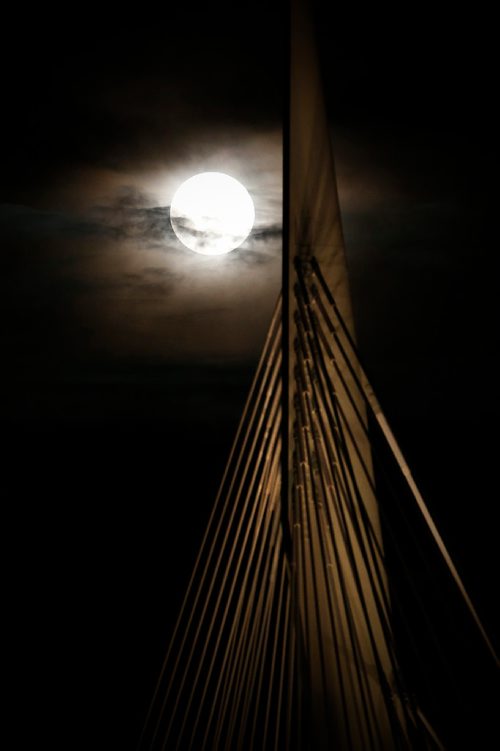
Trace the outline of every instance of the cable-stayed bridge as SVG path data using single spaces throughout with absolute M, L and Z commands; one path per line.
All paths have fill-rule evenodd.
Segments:
M 381 483 L 379 452 L 391 457 L 393 472 L 399 472 L 406 493 L 400 504 L 413 502 L 493 661 L 498 662 L 492 645 L 368 381 L 356 346 L 332 151 L 313 34 L 301 4 L 291 3 L 289 86 L 284 127 L 283 285 L 220 489 L 157 686 L 140 743 L 141 749 L 437 749 L 445 747 L 401 663 L 393 619 L 403 624 L 412 642 L 412 623 L 407 623 L 392 592 L 385 547 L 393 530 L 380 494 L 395 492 L 391 478 Z M 391 543 L 411 588 L 411 577 L 396 535 Z

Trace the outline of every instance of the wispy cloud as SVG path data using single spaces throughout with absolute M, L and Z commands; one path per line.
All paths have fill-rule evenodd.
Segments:
M 36 236 L 53 236 L 59 234 L 84 236 L 106 234 L 110 234 L 112 228 L 87 215 L 81 215 L 49 210 L 44 210 L 16 204 L 0 204 L 0 221 L 3 226 L 4 231 Z

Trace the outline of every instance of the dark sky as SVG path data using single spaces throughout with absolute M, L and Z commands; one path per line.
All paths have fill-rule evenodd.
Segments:
M 223 467 L 280 284 L 281 132 L 284 22 L 281 6 L 258 3 L 180 9 L 86 7 L 67 15 L 51 10 L 9 12 L 5 19 L 1 220 L 3 353 L 2 425 L 5 440 L 7 575 L 14 645 L 18 747 L 26 748 L 26 737 L 50 738 L 51 748 L 133 749 L 168 635 Z M 374 385 L 489 626 L 493 627 L 492 569 L 497 565 L 493 524 L 494 480 L 499 411 L 496 369 L 496 223 L 492 197 L 496 182 L 493 105 L 495 99 L 492 21 L 478 6 L 464 15 L 432 6 L 368 14 L 360 7 L 338 8 L 319 2 L 319 35 L 360 348 Z M 178 244 L 168 225 L 168 205 L 177 184 L 197 171 L 224 170 L 244 182 L 256 203 L 256 229 L 241 249 L 220 260 L 197 257 Z

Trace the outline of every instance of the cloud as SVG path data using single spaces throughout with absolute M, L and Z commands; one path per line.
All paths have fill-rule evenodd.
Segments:
M 79 215 L 49 210 L 44 210 L 16 204 L 0 204 L 0 218 L 4 231 L 18 233 L 26 235 L 42 236 L 59 234 L 84 236 L 105 234 L 109 234 L 110 228 L 89 216 Z
M 123 186 L 109 203 L 98 206 L 91 210 L 95 225 L 105 228 L 106 233 L 113 235 L 116 239 L 135 240 L 147 247 L 164 247 L 171 243 L 177 245 L 179 241 L 170 224 L 170 206 L 155 205 L 153 196 L 133 186 Z M 281 224 L 270 223 L 266 225 L 261 225 L 253 228 L 245 244 L 247 248 L 249 244 L 277 243 L 281 237 Z M 195 227 L 188 216 L 177 216 L 176 221 L 180 228 L 186 230 L 198 240 L 198 244 L 203 248 L 208 247 L 219 236 L 215 233 L 202 232 Z M 253 261 L 259 265 L 268 261 L 268 255 L 252 249 L 248 249 L 238 255 L 238 259 L 247 265 Z M 236 235 L 232 238 L 236 244 L 241 238 Z
M 175 218 L 176 229 L 181 236 L 188 240 L 195 239 L 197 249 L 202 251 L 209 250 L 215 246 L 216 247 L 220 244 L 222 239 L 230 246 L 237 247 L 241 242 L 242 238 L 242 234 L 232 234 L 224 233 L 222 236 L 219 232 L 212 230 L 200 230 L 188 215 L 177 214 Z
M 281 146 L 279 132 L 252 133 L 247 130 L 226 129 L 213 140 L 210 133 L 184 136 L 185 151 L 174 153 L 165 147 L 154 163 L 133 158 L 115 168 L 98 167 L 95 160 L 86 165 L 77 165 L 38 195 L 22 197 L 33 204 L 0 206 L 3 229 L 3 264 L 11 267 L 5 275 L 2 288 L 6 311 L 22 318 L 23 364 L 29 372 L 42 374 L 50 359 L 56 372 L 75 357 L 80 362 L 129 358 L 135 362 L 213 362 L 246 361 L 259 353 L 281 284 Z M 226 171 L 246 186 L 255 204 L 256 222 L 247 240 L 237 249 L 223 256 L 201 256 L 182 246 L 170 224 L 170 201 L 181 182 L 199 171 Z M 17 346 L 18 337 L 13 337 L 12 350 Z
M 164 315 L 163 319 L 172 322 L 176 321 L 181 322 L 186 322 L 202 318 L 225 315 L 232 310 L 229 306 L 217 306 L 213 307 L 194 307 L 190 310 L 185 310 L 181 312 L 172 312 Z
M 241 253 L 232 253 L 228 254 L 227 259 L 228 265 L 238 266 L 248 268 L 254 268 L 257 270 L 261 267 L 277 263 L 281 257 L 281 247 L 276 245 L 270 245 L 268 248 L 259 250 L 251 247 L 246 247 L 242 246 L 243 249 Z
M 282 228 L 281 224 L 271 224 L 268 226 L 260 227 L 252 230 L 252 236 L 255 241 L 260 242 L 265 242 L 269 240 L 277 241 L 281 239 L 282 235 Z
M 96 206 L 90 209 L 90 215 L 97 224 L 105 228 L 118 240 L 134 240 L 154 246 L 162 245 L 175 238 L 170 222 L 170 210 L 168 206 L 155 206 L 153 197 L 133 185 L 120 186 L 109 203 Z
M 60 280 L 64 285 L 68 294 L 83 294 L 104 295 L 109 298 L 117 298 L 121 297 L 139 299 L 143 298 L 149 300 L 156 298 L 166 299 L 183 279 L 183 275 L 178 273 L 165 270 L 160 276 L 155 270 L 152 274 L 145 268 L 141 273 L 126 273 L 118 274 L 113 277 L 104 278 L 96 276 L 79 277 L 75 276 L 66 276 Z

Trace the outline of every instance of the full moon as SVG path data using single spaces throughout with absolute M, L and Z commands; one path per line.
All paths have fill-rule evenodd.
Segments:
M 255 219 L 255 211 L 253 202 L 248 192 L 240 182 L 226 174 L 217 172 L 205 172 L 193 176 L 180 185 L 172 200 L 170 210 L 170 221 L 175 234 L 184 245 L 195 252 L 206 255 L 219 255 L 227 253 L 240 246 L 250 233 Z

